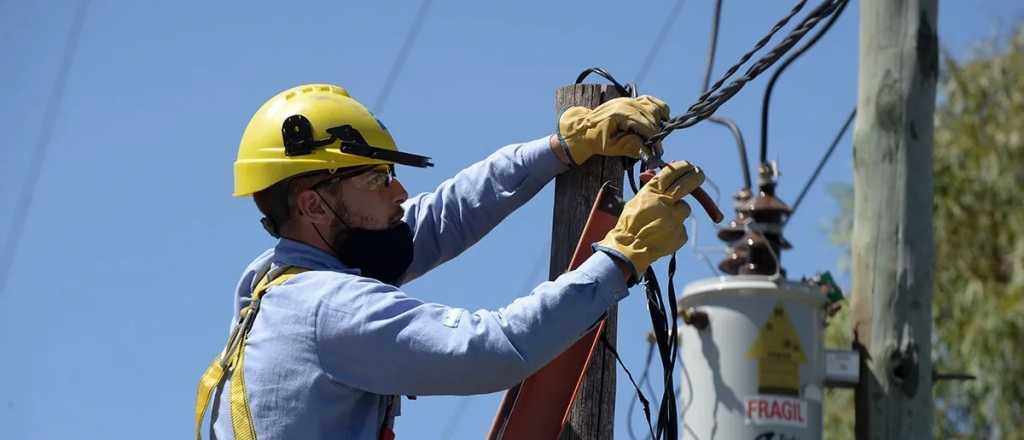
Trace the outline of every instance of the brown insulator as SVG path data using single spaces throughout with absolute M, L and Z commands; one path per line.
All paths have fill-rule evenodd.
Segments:
M 740 267 L 739 274 L 774 275 L 778 270 L 778 261 L 772 248 L 772 244 L 763 234 L 756 232 L 751 232 L 741 240 L 740 246 L 746 249 L 747 256 L 746 263 Z
M 744 219 L 737 217 L 724 226 L 719 228 L 717 235 L 719 239 L 728 243 L 731 243 L 743 237 L 746 231 L 745 225 L 749 221 Z
M 736 275 L 739 274 L 740 268 L 746 264 L 748 259 L 749 253 L 747 249 L 741 246 L 737 246 L 730 249 L 724 259 L 719 263 L 718 268 L 724 273 L 732 275 Z

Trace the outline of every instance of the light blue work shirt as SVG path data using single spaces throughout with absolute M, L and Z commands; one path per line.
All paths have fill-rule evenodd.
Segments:
M 393 395 L 464 395 L 493 392 L 511 387 L 550 361 L 580 337 L 610 306 L 627 295 L 626 281 L 611 257 L 599 251 L 578 268 L 538 287 L 499 310 L 467 310 L 424 301 L 390 285 L 366 277 L 323 251 L 300 242 L 284 239 L 250 263 L 238 284 L 234 316 L 247 303 L 260 272 L 294 266 L 310 269 L 266 293 L 246 344 L 244 374 L 247 394 L 257 439 L 378 439 L 385 419 Z M 436 190 L 410 198 L 404 205 L 404 219 L 414 231 L 414 259 L 403 280 L 410 281 L 462 253 L 566 168 L 550 150 L 546 138 L 505 147 L 441 184 Z M 212 435 L 218 439 L 231 439 L 229 382 L 215 393 Z

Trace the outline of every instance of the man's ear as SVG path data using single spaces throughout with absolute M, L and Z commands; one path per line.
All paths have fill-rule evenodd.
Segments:
M 295 196 L 295 203 L 298 216 L 313 224 L 327 226 L 331 225 L 334 220 L 332 212 L 323 204 L 328 203 L 319 196 L 314 190 L 307 189 L 298 192 Z

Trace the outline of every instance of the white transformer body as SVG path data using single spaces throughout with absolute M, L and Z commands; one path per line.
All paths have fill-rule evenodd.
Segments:
M 679 307 L 707 313 L 709 325 L 702 330 L 690 325 L 680 325 L 682 371 L 680 379 L 679 407 L 682 439 L 719 440 L 816 440 L 822 437 L 822 402 L 826 371 L 824 338 L 826 296 L 811 286 L 766 276 L 742 275 L 699 280 L 686 286 L 679 302 Z

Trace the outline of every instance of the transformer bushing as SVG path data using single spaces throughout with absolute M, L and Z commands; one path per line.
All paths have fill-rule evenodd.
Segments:
M 719 269 L 726 274 L 735 275 L 755 274 L 760 275 L 786 275 L 781 265 L 781 252 L 792 248 L 791 244 L 783 237 L 782 228 L 791 210 L 789 206 L 775 196 L 777 170 L 773 165 L 763 164 L 759 168 L 759 187 L 757 196 L 750 197 L 745 190 L 741 190 L 735 197 L 736 218 L 719 230 L 718 237 L 730 244 L 726 256 L 719 264 Z

